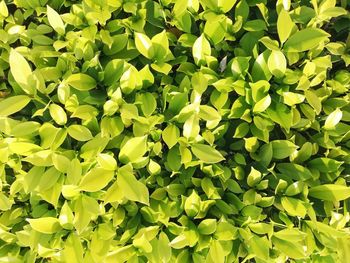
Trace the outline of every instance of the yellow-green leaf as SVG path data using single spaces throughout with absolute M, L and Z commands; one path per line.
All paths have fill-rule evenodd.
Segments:
M 206 57 L 211 55 L 211 49 L 209 41 L 205 38 L 204 34 L 202 34 L 194 43 L 192 51 L 194 60 L 197 65 L 200 65 L 205 64 L 206 58 Z
M 27 219 L 32 228 L 33 229 L 41 233 L 49 234 L 53 234 L 60 230 L 61 230 L 61 226 L 59 222 L 59 219 L 52 217 L 40 217 L 42 218 L 32 219 Z
M 66 124 L 67 120 L 67 116 L 65 111 L 64 111 L 62 107 L 56 104 L 51 104 L 49 107 L 49 111 L 51 116 L 55 122 L 59 125 L 63 125 Z
M 138 181 L 133 173 L 133 170 L 131 164 L 129 164 L 122 167 L 118 170 L 118 176 L 117 181 L 120 188 L 123 192 L 125 197 L 126 198 L 132 201 L 136 201 L 147 205 L 149 204 L 149 193 L 147 187 L 142 183 Z
M 278 16 L 277 23 L 277 29 L 279 37 L 281 43 L 283 43 L 287 40 L 291 33 L 295 25 L 291 18 L 289 14 L 286 10 L 282 9 L 281 10 Z
M 257 113 L 265 111 L 270 105 L 271 103 L 271 99 L 270 95 L 267 95 L 267 96 L 263 98 L 254 105 L 253 110 L 254 113 Z
M 175 125 L 174 124 L 170 124 L 164 129 L 162 133 L 162 137 L 164 141 L 167 145 L 170 150 L 174 145 L 176 145 L 180 136 L 180 132 L 179 128 Z
M 350 198 L 350 188 L 346 186 L 342 185 L 330 184 L 323 184 L 325 185 L 314 186 L 316 187 L 311 187 L 309 190 L 309 196 L 319 199 L 327 201 L 339 201 L 344 200 Z
M 102 169 L 104 168 L 93 168 L 84 176 L 83 176 L 81 181 L 79 185 L 79 188 L 84 191 L 93 192 L 99 191 L 100 190 L 104 188 L 112 179 L 114 175 L 114 172 L 110 170 Z
M 135 44 L 138 51 L 144 56 L 149 59 L 151 59 L 154 55 L 154 53 L 151 40 L 148 37 L 148 36 L 142 33 L 135 33 Z
M 96 83 L 95 79 L 86 74 L 82 73 L 77 73 L 69 76 L 65 81 L 74 88 L 78 90 L 85 91 L 91 90 L 92 89 L 96 87 Z
M 16 95 L 18 96 L 13 96 L 0 101 L 0 115 L 1 117 L 5 117 L 13 114 L 19 111 L 25 107 L 31 100 L 28 96 L 24 95 Z
M 329 114 L 325 122 L 324 127 L 325 129 L 329 130 L 334 129 L 337 124 L 339 123 L 342 118 L 343 115 L 341 110 L 338 107 L 336 110 Z
M 284 55 L 281 51 L 273 50 L 272 51 L 268 59 L 268 67 L 270 72 L 276 77 L 280 78 L 284 76 L 286 71 L 287 63 L 286 59 Z
M 78 141 L 87 141 L 93 138 L 93 137 L 89 129 L 84 126 L 75 124 L 74 125 L 70 125 L 67 130 L 67 131 L 70 136 Z
M 283 49 L 288 52 L 301 52 L 309 50 L 316 47 L 321 43 L 326 40 L 331 36 L 326 32 L 320 29 L 316 28 L 307 28 L 301 30 L 294 34 L 288 39 L 284 45 Z
M 15 80 L 22 89 L 28 94 L 34 94 L 34 87 L 35 86 L 31 85 L 32 75 L 33 74 L 28 62 L 27 61 L 22 55 L 13 49 L 11 49 L 9 59 L 10 69 L 13 76 Z
M 135 137 L 128 140 L 122 147 L 119 154 L 119 160 L 123 163 L 125 164 L 130 162 L 134 162 L 141 158 L 146 153 L 147 149 L 147 136 L 144 136 L 140 137 Z
M 301 200 L 295 198 L 289 197 L 282 197 L 281 199 L 281 203 L 283 207 L 287 212 L 289 215 L 294 216 L 298 216 L 304 218 L 307 212 L 307 210 L 305 206 Z
M 47 17 L 49 21 L 50 24 L 55 31 L 61 35 L 64 35 L 65 33 L 65 27 L 63 22 L 59 14 L 53 9 L 49 6 L 47 6 Z
M 197 158 L 205 163 L 217 163 L 221 161 L 225 160 L 221 153 L 212 147 L 208 145 L 202 144 L 193 144 L 191 147 L 193 153 Z

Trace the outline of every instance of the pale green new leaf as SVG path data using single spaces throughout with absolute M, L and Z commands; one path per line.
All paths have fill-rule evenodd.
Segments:
M 278 16 L 277 23 L 277 29 L 279 37 L 281 43 L 283 43 L 287 40 L 291 33 L 295 25 L 291 18 L 289 14 L 286 10 L 282 9 L 281 10 Z
M 41 233 L 48 234 L 53 234 L 62 229 L 59 221 L 59 219 L 52 217 L 40 217 L 42 218 L 32 219 L 27 219 L 27 220 L 32 228 L 37 231 Z
M 305 99 L 305 96 L 297 93 L 291 92 L 283 92 L 283 102 L 289 106 L 294 106 L 294 105 L 302 103 Z
M 28 96 L 24 95 L 18 95 L 16 96 L 12 96 L 0 101 L 0 116 L 2 117 L 6 117 L 15 113 L 23 109 L 31 100 Z
M 88 75 L 83 73 L 77 73 L 71 75 L 65 80 L 66 82 L 67 83 L 74 88 L 81 91 L 87 91 L 92 89 L 96 87 L 96 83 L 95 79 Z
M 263 98 L 254 105 L 253 110 L 254 113 L 257 113 L 265 111 L 270 105 L 271 103 L 271 99 L 270 95 L 267 95 L 267 96 Z
M 66 113 L 61 106 L 60 106 L 56 104 L 51 104 L 49 107 L 49 111 L 51 116 L 55 122 L 59 125 L 65 125 L 67 121 L 67 117 Z
M 144 156 L 144 155 L 147 151 L 147 136 L 144 136 L 140 137 L 135 137 L 128 140 L 121 148 L 119 154 L 119 159 L 122 163 L 126 164 L 130 162 L 134 162 Z
M 211 55 L 211 49 L 209 41 L 205 38 L 204 34 L 202 34 L 195 42 L 192 49 L 193 57 L 197 65 L 201 65 L 205 64 L 206 58 L 206 57 Z
M 53 9 L 49 6 L 47 6 L 47 17 L 49 21 L 50 24 L 55 31 L 61 35 L 64 35 L 65 33 L 65 27 L 63 22 L 59 14 Z
M 148 36 L 142 33 L 135 33 L 135 44 L 138 51 L 144 56 L 149 59 L 152 59 L 154 55 L 154 51 L 152 46 L 152 42 L 148 37 Z
M 212 147 L 208 145 L 202 144 L 194 144 L 190 146 L 193 153 L 197 158 L 205 163 L 217 163 L 222 161 L 225 160 L 221 153 Z
M 28 62 L 27 61 L 22 55 L 15 50 L 11 48 L 9 59 L 10 69 L 13 76 L 15 80 L 22 89 L 28 94 L 35 94 L 34 87 L 31 85 L 32 75 L 33 74 Z
M 309 50 L 316 47 L 321 43 L 329 38 L 330 36 L 328 33 L 320 29 L 316 28 L 307 28 L 299 31 L 292 35 L 285 43 L 283 49 L 288 52 L 301 52 Z
M 343 114 L 341 110 L 338 107 L 337 109 L 333 111 L 333 112 L 329 114 L 326 120 L 324 125 L 324 129 L 329 130 L 334 129 L 337 124 L 339 123 L 342 118 Z
M 273 157 L 277 159 L 283 159 L 289 157 L 298 147 L 293 143 L 289 141 L 285 140 L 275 140 L 270 142 L 271 146 L 272 144 L 273 153 Z
M 91 192 L 95 192 L 100 190 L 104 188 L 112 179 L 114 175 L 114 171 L 108 170 L 101 168 L 92 168 L 87 174 L 83 176 L 81 181 L 79 185 L 79 188 L 84 191 Z
M 302 218 L 304 218 L 307 212 L 307 210 L 305 206 L 301 200 L 295 198 L 289 197 L 282 197 L 281 199 L 281 203 L 283 207 L 287 212 L 289 215 L 294 216 L 298 216 Z
M 149 193 L 147 187 L 142 183 L 138 181 L 133 173 L 133 171 L 132 166 L 129 164 L 122 167 L 118 170 L 118 175 L 117 179 L 118 185 L 122 191 L 124 195 L 128 200 L 135 201 L 148 205 L 149 203 Z
M 280 78 L 284 76 L 286 71 L 287 63 L 286 59 L 284 55 L 281 51 L 272 50 L 272 51 L 268 59 L 268 67 L 270 72 L 276 77 Z
M 170 150 L 174 145 L 176 145 L 180 136 L 180 132 L 179 128 L 175 125 L 174 124 L 170 124 L 163 130 L 162 135 L 163 140 L 167 145 Z
M 74 124 L 72 125 L 70 125 L 67 129 L 68 134 L 73 138 L 79 141 L 87 141 L 92 139 L 93 137 L 90 130 L 86 127 L 82 125 Z
M 339 201 L 347 199 L 350 197 L 350 188 L 346 186 L 342 185 L 330 184 L 323 184 L 325 185 L 314 186 L 316 187 L 311 187 L 309 190 L 309 196 L 319 199 L 327 201 Z

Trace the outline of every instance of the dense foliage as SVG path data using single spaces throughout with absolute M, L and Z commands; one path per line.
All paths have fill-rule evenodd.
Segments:
M 79 1 L 57 0 L 0 0 L 0 262 L 127 262 L 178 263 L 285 262 L 350 262 L 350 178 L 350 72 L 349 2 L 345 0 L 274 0 L 87 0 Z

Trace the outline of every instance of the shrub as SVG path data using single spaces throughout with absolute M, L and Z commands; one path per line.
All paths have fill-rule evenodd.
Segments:
M 1 180 L 0 205 L 0 262 L 207 262 L 349 262 L 350 237 L 349 226 L 350 191 L 349 185 L 350 161 L 350 72 L 349 2 L 342 0 L 280 0 L 276 1 L 256 0 L 92 0 L 76 1 L 54 0 L 1 0 L 0 5 L 0 96 L 0 168 Z

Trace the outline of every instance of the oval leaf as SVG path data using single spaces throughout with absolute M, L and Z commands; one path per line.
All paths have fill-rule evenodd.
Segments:
M 217 163 L 224 160 L 226 159 L 221 155 L 221 153 L 212 147 L 208 145 L 202 144 L 193 144 L 191 147 L 193 153 L 197 158 L 205 163 Z
M 52 217 L 40 217 L 42 218 L 32 219 L 27 219 L 32 228 L 33 229 L 41 233 L 49 234 L 53 234 L 60 230 L 61 230 L 61 225 L 60 227 L 59 219 Z
M 47 6 L 47 16 L 50 24 L 55 31 L 61 35 L 64 35 L 65 33 L 65 27 L 63 22 L 59 14 L 53 9 L 49 6 Z
M 114 175 L 114 171 L 108 170 L 101 168 L 94 168 L 88 172 L 82 179 L 80 183 L 79 188 L 84 191 L 93 192 L 99 191 L 100 190 L 104 188 L 112 179 Z
M 69 76 L 65 81 L 74 88 L 78 90 L 85 91 L 91 90 L 92 89 L 96 87 L 96 83 L 95 79 L 86 74 L 81 73 L 77 73 Z
M 1 117 L 5 117 L 15 113 L 23 109 L 31 100 L 28 96 L 24 95 L 19 95 L 17 96 L 13 96 L 0 101 L 0 115 Z

